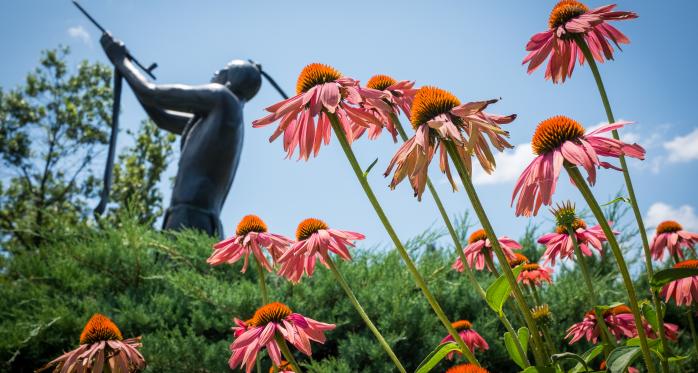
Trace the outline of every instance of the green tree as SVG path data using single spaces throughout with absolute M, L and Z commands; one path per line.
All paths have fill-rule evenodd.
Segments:
M 176 138 L 173 134 L 158 129 L 152 121 L 144 119 L 136 136 L 128 131 L 126 132 L 135 137 L 135 144 L 127 149 L 120 155 L 117 163 L 114 168 L 114 181 L 111 198 L 118 206 L 112 210 L 111 219 L 118 221 L 124 210 L 129 210 L 132 217 L 136 218 L 139 223 L 151 225 L 157 217 L 161 215 L 163 211 L 162 194 L 157 187 L 162 174 L 166 169 L 168 164 L 167 160 L 172 156 L 173 152 L 172 146 Z
M 42 232 L 50 231 L 84 219 L 87 211 L 87 201 L 94 196 L 99 185 L 90 170 L 91 162 L 107 141 L 112 93 L 110 82 L 111 72 L 108 66 L 82 61 L 74 72 L 69 71 L 66 58 L 70 51 L 66 46 L 42 52 L 39 66 L 27 76 L 24 84 L 8 91 L 0 90 L 0 161 L 3 169 L 0 187 L 0 243 L 6 250 L 37 245 L 43 240 L 37 229 L 42 226 Z
M 38 67 L 27 75 L 25 83 L 7 92 L 0 87 L 0 213 L 0 247 L 14 254 L 21 248 L 38 247 L 47 236 L 88 221 L 102 185 L 101 174 L 111 120 L 112 89 L 111 84 L 112 68 L 102 64 L 83 61 L 71 72 L 66 61 L 70 51 L 65 46 L 42 52 Z M 158 189 L 159 180 L 167 165 L 167 159 L 172 156 L 173 135 L 160 131 L 150 122 L 143 122 L 136 134 L 126 131 L 133 137 L 134 145 L 123 150 L 114 169 L 111 210 L 106 221 L 117 222 L 125 209 L 142 224 L 151 223 L 162 211 L 162 196 Z

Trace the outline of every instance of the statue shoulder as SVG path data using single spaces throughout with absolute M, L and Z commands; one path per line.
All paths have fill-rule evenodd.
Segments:
M 242 103 L 240 99 L 224 85 L 217 83 L 210 83 L 208 85 L 222 104 L 229 108 L 234 109 L 242 109 Z

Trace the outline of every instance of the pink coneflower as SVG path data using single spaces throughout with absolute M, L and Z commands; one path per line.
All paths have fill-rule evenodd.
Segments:
M 536 263 L 532 263 L 528 264 L 523 264 L 522 269 L 516 281 L 525 285 L 534 286 L 542 286 L 542 283 L 545 282 L 552 283 L 551 275 L 553 271 L 552 268 L 541 266 Z
M 696 242 L 698 242 L 698 233 L 694 233 L 683 230 L 683 228 L 677 221 L 664 221 L 657 226 L 656 230 L 656 234 L 652 239 L 650 247 L 652 255 L 655 260 L 662 260 L 665 251 L 668 251 L 670 257 L 677 256 L 683 260 L 684 254 L 682 250 L 688 248 L 693 249 Z
M 272 267 L 261 249 L 265 248 L 270 254 L 274 264 L 278 259 L 286 250 L 292 241 L 288 238 L 284 236 L 267 232 L 267 226 L 257 215 L 247 215 L 239 222 L 235 235 L 214 245 L 214 251 L 207 261 L 210 265 L 219 265 L 225 263 L 232 264 L 244 257 L 244 264 L 242 270 L 243 274 L 248 267 L 249 257 L 252 253 L 257 261 L 268 271 L 272 271 Z
M 352 260 L 348 247 L 353 247 L 356 240 L 361 240 L 366 237 L 359 233 L 330 228 L 323 220 L 308 218 L 299 224 L 296 232 L 297 240 L 279 259 L 281 266 L 278 273 L 293 282 L 299 282 L 304 273 L 308 276 L 313 275 L 317 258 L 327 267 L 326 259 L 331 251 L 344 260 Z
M 541 122 L 536 129 L 531 144 L 534 152 L 538 155 L 528 167 L 522 173 L 515 186 L 512 197 L 512 205 L 518 194 L 518 201 L 516 205 L 516 216 L 523 215 L 527 216 L 536 215 L 542 204 L 550 205 L 559 175 L 564 162 L 581 166 L 587 171 L 588 175 L 587 179 L 592 186 L 596 180 L 596 167 L 620 169 L 606 162 L 601 161 L 599 156 L 608 156 L 617 158 L 622 155 L 636 158 L 644 159 L 645 150 L 639 145 L 635 144 L 630 145 L 618 140 L 602 136 L 600 134 L 620 128 L 629 123 L 624 121 L 607 124 L 585 134 L 584 127 L 576 121 L 566 116 L 555 116 Z
M 691 276 L 673 281 L 664 286 L 661 292 L 661 296 L 665 298 L 667 303 L 673 297 L 678 306 L 682 305 L 689 306 L 698 302 L 698 276 Z M 693 259 L 679 262 L 674 265 L 674 268 L 698 268 L 698 260 Z
M 664 331 L 666 338 L 672 341 L 676 341 L 678 338 L 678 334 L 679 326 L 675 324 L 671 323 L 664 322 Z M 648 338 L 656 339 L 660 337 L 654 330 L 650 324 L 650 323 L 643 319 L 643 324 L 646 334 Z
M 358 106 L 372 91 L 360 89 L 358 81 L 344 76 L 337 70 L 330 66 L 316 63 L 305 66 L 299 76 L 296 88 L 297 95 L 266 108 L 270 114 L 253 122 L 253 128 L 263 127 L 280 120 L 280 124 L 268 140 L 273 141 L 283 133 L 283 145 L 289 159 L 299 146 L 299 159 L 307 160 L 311 154 L 316 157 L 322 143 L 329 144 L 331 133 L 331 124 L 327 113 L 335 114 L 346 134 L 349 143 L 353 142 L 353 134 L 352 127 L 358 125 L 367 127 L 370 123 L 381 126 L 380 120 L 364 109 Z M 376 98 L 382 97 L 384 93 L 376 91 Z
M 613 47 L 610 42 L 620 49 L 620 44 L 629 44 L 629 39 L 617 29 L 610 25 L 607 21 L 624 20 L 638 18 L 636 13 L 624 11 L 614 11 L 615 5 L 607 5 L 591 10 L 582 3 L 574 0 L 562 0 L 552 10 L 549 20 L 549 30 L 535 34 L 526 45 L 526 49 L 529 53 L 523 61 L 523 65 L 528 63 L 528 74 L 532 73 L 536 69 L 548 58 L 548 63 L 545 75 L 545 79 L 552 79 L 553 83 L 564 82 L 566 78 L 571 77 L 577 58 L 581 66 L 585 62 L 585 58 L 579 46 L 575 40 L 576 36 L 582 38 L 588 46 L 593 57 L 600 63 L 613 59 Z
M 375 116 L 379 118 L 393 138 L 393 141 L 397 141 L 397 130 L 394 124 L 391 115 L 398 116 L 401 109 L 405 114 L 409 116 L 411 105 L 417 90 L 413 89 L 414 81 L 398 81 L 391 77 L 386 75 L 375 75 L 369 79 L 366 85 L 366 89 L 378 91 L 384 94 L 381 98 L 377 98 L 375 93 L 366 97 L 361 106 L 370 111 Z M 368 138 L 372 140 L 377 138 L 382 131 L 383 126 L 373 124 L 369 124 L 368 131 Z M 357 124 L 354 128 L 354 139 L 359 138 L 368 128 Z
M 49 369 L 55 365 L 54 372 L 68 373 L 79 372 L 90 372 L 101 373 L 106 366 L 109 372 L 127 373 L 137 372 L 145 368 L 145 360 L 138 349 L 142 346 L 140 337 L 124 339 L 118 327 L 106 316 L 99 314 L 94 314 L 85 326 L 80 337 L 80 347 L 64 354 L 36 371 L 40 372 Z
M 512 122 L 517 115 L 504 116 L 485 113 L 484 108 L 498 100 L 474 102 L 463 104 L 451 93 L 435 87 L 425 86 L 418 90 L 413 101 L 410 113 L 410 121 L 416 133 L 398 149 L 384 174 L 386 177 L 396 168 L 390 184 L 391 190 L 407 176 L 416 196 L 420 200 L 426 185 L 428 167 L 441 141 L 450 141 L 455 146 L 464 165 L 471 170 L 471 155 L 475 155 L 486 172 L 493 172 L 495 165 L 495 160 L 485 137 L 499 152 L 512 146 L 504 139 L 509 135 L 499 125 Z M 441 144 L 440 155 L 440 170 L 446 174 L 454 189 L 456 185 L 451 175 L 447 152 Z
M 603 311 L 604 320 L 610 333 L 618 340 L 622 338 L 634 338 L 637 334 L 637 329 L 630 308 L 624 305 L 620 305 Z M 570 345 L 575 343 L 583 337 L 591 343 L 596 344 L 600 334 L 600 328 L 597 322 L 595 311 L 590 311 L 585 314 L 584 319 L 580 322 L 572 325 L 567 331 L 566 339 L 571 338 L 569 342 Z
M 455 329 L 468 347 L 469 350 L 474 352 L 477 349 L 484 351 L 490 348 L 487 343 L 472 327 L 472 323 L 467 320 L 460 320 L 452 323 L 453 328 Z M 441 340 L 440 344 L 454 341 L 453 336 L 449 335 Z M 457 351 L 453 351 L 447 355 L 447 358 L 452 360 L 455 353 L 461 353 Z
M 493 255 L 491 243 L 487 237 L 486 233 L 483 229 L 479 229 L 470 235 L 467 246 L 463 250 L 470 268 L 474 268 L 481 271 L 485 266 L 485 255 L 489 255 L 493 259 Z M 521 249 L 521 245 L 514 240 L 505 236 L 501 236 L 498 240 L 501 247 L 505 255 L 510 259 L 515 259 L 515 253 L 511 250 L 517 250 Z M 451 267 L 461 273 L 464 270 L 463 263 L 459 257 Z M 493 271 L 489 267 L 488 270 Z
M 266 347 L 268 354 L 276 366 L 281 366 L 281 352 L 274 336 L 279 336 L 283 338 L 303 353 L 310 356 L 311 352 L 310 340 L 324 344 L 325 340 L 324 332 L 335 328 L 335 324 L 326 324 L 306 317 L 294 312 L 285 304 L 274 302 L 265 305 L 257 309 L 253 317 L 245 323 L 247 328 L 235 338 L 230 347 L 232 355 L 229 361 L 230 368 L 234 369 L 239 366 L 245 366 L 248 373 L 254 368 L 257 354 L 261 349 Z
M 546 246 L 546 250 L 544 254 L 545 264 L 551 263 L 554 267 L 556 259 L 574 259 L 574 249 L 573 242 L 566 227 L 557 225 L 555 232 L 546 234 L 540 237 L 537 242 Z M 586 256 L 593 256 L 590 246 L 601 252 L 602 250 L 602 242 L 607 240 L 600 226 L 598 225 L 588 228 L 583 219 L 576 218 L 572 225 L 581 252 Z

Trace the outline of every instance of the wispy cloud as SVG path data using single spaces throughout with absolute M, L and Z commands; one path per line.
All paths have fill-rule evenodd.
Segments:
M 495 170 L 492 174 L 487 174 L 480 168 L 476 166 L 477 161 L 473 160 L 475 171 L 474 169 L 473 182 L 478 185 L 497 184 L 512 182 L 516 180 L 522 172 L 531 162 L 535 157 L 529 143 L 518 145 L 513 149 L 502 152 L 495 155 L 496 164 L 497 166 Z
M 691 132 L 684 136 L 678 136 L 671 140 L 664 143 L 663 146 L 667 153 L 668 162 L 677 163 L 687 162 L 698 159 L 698 127 Z
M 686 229 L 695 231 L 698 230 L 698 218 L 692 205 L 682 205 L 677 208 L 662 202 L 656 202 L 649 207 L 645 217 L 645 222 L 648 229 L 652 229 L 664 220 L 674 220 L 678 222 Z
M 91 36 L 87 30 L 82 26 L 80 25 L 78 26 L 71 27 L 67 29 L 67 32 L 70 37 L 75 38 L 87 45 L 90 46 L 92 45 L 92 41 Z

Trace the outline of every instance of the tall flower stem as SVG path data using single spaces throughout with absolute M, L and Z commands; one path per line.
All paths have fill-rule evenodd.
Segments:
M 458 153 L 453 144 L 449 141 L 442 141 L 442 146 L 445 146 L 457 170 L 469 199 L 478 218 L 487 236 L 491 243 L 492 248 L 500 263 L 508 263 L 506 257 L 499 244 L 497 237 L 480 201 L 467 171 L 460 158 Z M 528 306 L 521 290 L 511 269 L 508 265 L 502 265 L 501 268 L 511 288 L 518 306 L 522 313 L 533 338 L 534 345 L 542 346 L 539 330 Z M 541 352 L 534 349 L 534 357 L 538 365 L 546 365 L 548 360 Z
M 541 325 L 541 327 L 542 333 L 547 342 L 547 347 L 549 351 L 550 354 L 552 355 L 557 353 L 557 350 L 553 342 L 548 326 L 544 325 Z
M 649 281 L 651 281 L 654 274 L 648 238 L 631 179 L 625 158 L 622 154 L 619 158 L 632 210 L 636 220 L 643 247 L 646 269 Z M 609 123 L 615 122 L 614 115 L 596 62 L 585 40 L 581 36 L 575 35 L 575 41 L 582 51 L 587 62 L 594 77 Z M 664 328 L 664 321 L 663 308 L 657 292 L 650 288 L 651 296 L 655 310 L 658 315 L 659 331 L 658 331 L 663 349 L 667 355 L 670 351 Z M 660 359 L 663 372 L 668 373 L 669 371 L 668 363 Z M 613 130 L 612 135 L 614 139 L 619 140 L 620 136 L 617 130 Z
M 265 276 L 264 269 L 259 261 L 255 256 L 255 262 L 258 275 L 258 280 L 263 304 L 269 304 L 269 299 L 265 280 Z M 258 373 L 261 373 L 261 361 L 259 353 L 256 358 L 256 369 Z
M 543 335 L 549 355 L 556 354 L 557 350 L 553 342 L 552 336 L 546 323 L 538 323 L 540 329 Z M 530 284 L 528 286 L 523 284 L 523 289 L 532 297 L 535 305 L 538 306 L 544 305 L 539 295 L 535 285 Z
M 463 247 L 458 234 L 455 229 L 438 193 L 429 178 L 427 176 L 427 186 L 447 229 L 455 247 L 456 253 L 464 265 L 464 272 L 466 277 L 482 300 L 486 301 L 486 293 L 479 283 L 473 271 L 467 264 L 467 259 L 463 251 Z M 391 112 L 391 119 L 403 142 L 407 141 L 408 137 L 397 116 Z M 518 335 L 504 312 L 501 314 L 496 314 L 505 328 L 514 337 Z M 516 347 L 520 356 L 524 357 L 525 367 L 531 366 L 528 358 L 518 338 L 513 338 Z
M 539 295 L 535 285 L 531 284 L 530 283 L 529 288 L 530 288 L 535 302 L 537 306 L 541 306 L 543 303 Z
M 393 228 L 382 207 L 378 201 L 363 172 L 349 144 L 343 129 L 335 114 L 326 112 L 326 114 L 330 120 L 333 129 L 350 164 L 358 180 L 371 204 L 395 246 L 398 252 L 405 263 L 408 270 L 423 293 L 428 302 L 437 316 L 453 339 L 459 346 L 462 353 L 469 362 L 479 366 L 479 363 L 458 333 L 454 328 L 438 302 L 429 289 L 424 279 L 419 272 Z
M 340 273 L 331 257 L 328 255 L 324 258 L 335 278 L 345 292 L 350 301 L 365 323 L 374 335 L 382 347 L 396 366 L 400 372 L 405 373 L 405 369 L 389 345 L 380 332 L 375 326 L 359 302 L 342 274 Z
M 256 266 L 258 274 L 258 278 L 261 295 L 263 304 L 267 304 L 269 303 L 269 299 L 266 285 L 265 280 L 265 276 L 264 269 L 262 265 L 259 261 L 259 260 L 255 258 Z
M 691 307 L 687 313 L 687 318 L 692 337 L 696 351 L 697 354 L 698 352 L 698 336 L 696 332 L 696 329 L 695 324 L 693 319 L 694 317 L 695 310 Z
M 284 338 L 277 331 L 274 336 L 274 337 L 283 355 L 286 359 L 292 366 L 294 372 L 298 373 L 302 373 L 302 371 L 294 356 L 290 350 Z
M 588 267 L 588 264 L 579 246 L 575 232 L 572 226 L 566 226 L 567 232 L 573 244 L 574 252 L 581 269 L 588 292 L 590 302 L 600 329 L 600 333 L 603 343 L 604 348 L 603 349 L 606 359 L 615 345 L 615 339 L 609 335 L 609 331 L 604 318 L 603 313 L 595 308 L 599 305 L 596 295 L 593 284 L 591 273 Z
M 564 166 L 572 180 L 583 196 L 605 235 L 615 259 L 628 295 L 629 303 L 634 319 L 637 331 L 643 357 L 649 373 L 654 373 L 656 370 L 651 357 L 644 328 L 635 290 L 626 263 L 615 236 L 599 205 L 582 175 L 575 166 L 565 162 Z

